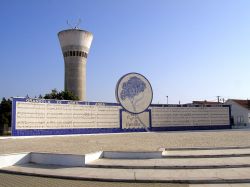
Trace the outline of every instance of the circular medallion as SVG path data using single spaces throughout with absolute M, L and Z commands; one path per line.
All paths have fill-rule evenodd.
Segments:
M 153 93 L 152 88 L 148 80 L 142 75 L 138 73 L 129 73 L 120 78 L 116 86 L 116 98 L 118 103 L 120 103 L 123 108 L 129 112 L 134 114 L 138 114 L 144 112 L 150 105 L 152 101 L 153 97 Z

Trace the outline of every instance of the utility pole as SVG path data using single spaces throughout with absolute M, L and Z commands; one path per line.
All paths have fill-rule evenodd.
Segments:
M 220 100 L 220 96 L 216 96 L 217 97 L 217 101 L 219 104 Z
M 167 100 L 167 105 L 168 103 L 168 96 L 166 96 Z

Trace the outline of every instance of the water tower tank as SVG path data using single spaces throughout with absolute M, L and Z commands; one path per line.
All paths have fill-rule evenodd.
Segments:
M 80 99 L 78 100 L 86 100 L 86 65 L 88 54 L 92 41 L 93 37 L 92 33 L 89 32 L 84 30 L 76 29 L 67 29 L 69 30 L 64 30 L 59 32 L 58 35 L 63 55 L 64 59 L 65 69 L 64 90 L 70 91 L 74 94 Z

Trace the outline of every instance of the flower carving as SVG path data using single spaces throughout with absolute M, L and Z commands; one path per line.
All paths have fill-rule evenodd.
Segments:
M 139 95 L 141 93 L 145 90 L 146 86 L 145 82 L 144 82 L 140 79 L 138 77 L 134 76 L 135 77 L 131 77 L 128 81 L 123 83 L 122 86 L 122 90 L 120 94 L 120 98 L 123 100 L 125 100 L 127 97 L 129 100 L 133 100 L 135 96 Z

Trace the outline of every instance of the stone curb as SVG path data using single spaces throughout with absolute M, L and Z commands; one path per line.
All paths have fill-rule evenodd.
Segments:
M 102 168 L 119 169 L 208 169 L 225 168 L 243 168 L 250 167 L 250 164 L 234 165 L 208 165 L 190 166 L 134 166 L 116 165 L 110 165 L 92 164 L 93 165 L 89 164 L 85 165 L 86 168 Z
M 150 179 L 146 180 L 147 179 L 138 179 L 140 180 L 133 178 L 135 179 L 115 179 L 109 178 L 111 179 L 103 178 L 84 177 L 70 176 L 48 175 L 46 174 L 29 173 L 17 171 L 8 171 L 0 169 L 0 173 L 13 174 L 28 176 L 33 176 L 49 178 L 64 179 L 73 180 L 92 181 L 112 182 L 116 182 L 133 183 L 135 182 L 140 183 L 169 183 L 188 184 L 216 184 L 245 183 L 250 183 L 250 178 L 248 179 L 223 179 L 217 178 L 219 179 L 205 180 L 182 180 L 176 179 L 178 180 L 170 179 L 154 180 Z

